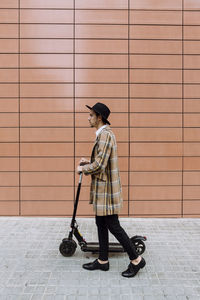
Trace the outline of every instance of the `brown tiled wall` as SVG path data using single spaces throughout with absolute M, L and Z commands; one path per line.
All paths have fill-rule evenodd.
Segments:
M 92 105 L 98 100 L 108 104 L 112 112 L 110 120 L 118 142 L 119 162 L 123 187 L 124 203 L 122 216 L 163 217 L 200 217 L 200 211 L 200 36 L 200 0 L 170 0 L 166 1 L 138 0 L 0 0 L 0 205 L 0 215 L 29 215 L 70 216 L 72 212 L 74 193 L 78 178 L 74 170 L 81 156 L 89 157 L 95 135 L 94 130 L 88 127 L 88 114 L 85 104 Z M 80 199 L 79 216 L 88 216 L 93 214 L 88 202 L 90 178 L 84 177 Z

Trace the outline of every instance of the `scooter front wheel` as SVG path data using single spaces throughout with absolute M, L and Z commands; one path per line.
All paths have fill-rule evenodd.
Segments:
M 63 256 L 68 257 L 72 256 L 75 252 L 77 245 L 75 241 L 73 240 L 64 239 L 61 244 L 60 243 L 59 250 L 60 252 Z
M 140 255 L 144 253 L 146 248 L 146 247 L 143 241 L 139 239 L 135 239 L 135 237 L 132 237 L 131 240 L 132 243 L 136 249 L 137 254 Z

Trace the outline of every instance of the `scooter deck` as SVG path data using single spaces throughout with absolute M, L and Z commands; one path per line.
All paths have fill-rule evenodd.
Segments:
M 81 250 L 85 252 L 92 252 L 94 253 L 99 252 L 99 244 L 94 242 L 90 242 L 85 245 L 82 245 Z M 122 246 L 120 244 L 116 243 L 109 243 L 109 252 L 114 252 L 118 253 L 120 252 L 124 252 L 124 250 Z

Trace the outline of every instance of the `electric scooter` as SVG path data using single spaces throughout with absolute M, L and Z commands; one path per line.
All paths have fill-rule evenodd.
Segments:
M 83 173 L 80 173 L 79 181 L 77 190 L 76 197 L 74 204 L 73 216 L 71 222 L 71 230 L 69 233 L 68 238 L 64 238 L 61 243 L 59 247 L 59 251 L 63 256 L 68 257 L 72 256 L 75 252 L 77 247 L 77 243 L 74 241 L 73 236 L 76 238 L 80 247 L 83 252 L 87 252 L 98 253 L 99 251 L 99 244 L 96 242 L 86 242 L 86 241 L 80 233 L 78 229 L 78 225 L 76 221 L 76 215 L 81 187 Z M 136 249 L 136 251 L 140 256 L 144 252 L 146 247 L 145 246 L 144 242 L 147 238 L 144 236 L 140 236 L 136 235 L 130 238 L 130 239 L 132 243 Z M 125 252 L 123 247 L 118 243 L 109 243 L 109 252 Z

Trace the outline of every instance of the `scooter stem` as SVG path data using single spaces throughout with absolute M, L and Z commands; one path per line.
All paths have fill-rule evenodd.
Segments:
M 74 206 L 73 215 L 71 223 L 71 228 L 73 229 L 74 227 L 76 215 L 78 205 L 80 192 L 82 180 L 83 173 L 81 172 L 79 177 L 79 181 L 77 190 L 76 197 L 74 202 Z

